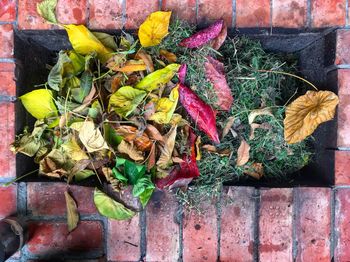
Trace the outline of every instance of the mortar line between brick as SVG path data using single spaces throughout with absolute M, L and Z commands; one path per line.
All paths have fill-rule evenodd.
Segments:
M 335 196 L 337 188 L 333 188 L 331 192 L 331 225 L 330 248 L 330 256 L 333 262 L 334 258 L 335 246 L 336 241 L 335 228 L 335 215 L 336 201 Z
M 25 182 L 21 182 L 17 184 L 17 212 L 20 218 L 27 218 L 27 185 Z
M 311 12 L 311 0 L 307 0 L 307 11 L 306 24 L 306 28 L 311 28 L 312 21 Z
M 143 261 L 145 260 L 147 252 L 147 222 L 146 211 L 144 210 L 143 209 L 140 213 L 139 221 L 140 231 L 140 260 Z
M 122 3 L 122 28 L 125 28 L 127 18 L 126 15 L 127 15 L 126 12 L 126 0 L 123 0 Z
M 15 10 L 15 29 L 18 29 L 18 15 L 19 7 L 18 9 L 19 4 L 19 0 L 16 0 L 15 5 L 16 3 Z
M 292 217 L 292 249 L 293 261 L 296 261 L 298 252 L 298 239 L 297 232 L 298 224 L 297 226 L 298 220 L 297 218 L 300 217 L 300 204 L 299 197 L 298 197 L 300 193 L 299 190 L 299 188 L 293 188 L 292 190 L 293 198 Z
M 102 222 L 103 230 L 103 236 L 104 252 L 105 256 L 108 257 L 108 231 L 109 233 L 108 221 L 107 217 L 103 217 L 101 221 Z
M 234 28 L 236 27 L 236 0 L 232 0 L 232 21 L 231 25 L 233 29 Z
M 0 63 L 15 63 L 15 59 L 13 58 L 0 58 Z
M 254 243 L 253 252 L 253 261 L 259 262 L 259 254 L 260 234 L 260 227 L 259 223 L 260 219 L 260 206 L 261 196 L 260 189 L 256 188 L 253 196 L 255 200 L 255 206 L 253 224 Z
M 162 10 L 162 0 L 158 0 L 158 9 L 161 10 Z
M 86 10 L 86 24 L 88 28 L 90 25 L 90 1 L 87 1 Z
M 198 4 L 199 0 L 196 0 L 195 7 L 195 20 L 197 25 L 198 21 L 198 16 L 199 2 Z
M 349 0 L 346 0 L 345 7 L 345 12 L 346 10 L 345 15 L 346 15 L 345 20 L 346 21 L 345 25 L 348 26 L 349 22 Z
M 179 227 L 179 247 L 178 262 L 183 262 L 183 222 L 184 214 L 183 205 L 178 200 L 178 211 Z
M 220 261 L 221 249 L 221 221 L 222 207 L 221 209 L 223 194 L 223 186 L 221 183 L 220 189 L 219 196 L 216 203 L 217 222 L 217 260 L 218 262 Z
M 273 32 L 273 23 L 272 25 L 273 17 L 273 0 L 270 0 L 270 34 L 274 33 Z
M 350 189 L 350 185 L 337 185 L 332 188 L 337 189 L 343 189 L 341 188 L 346 189 Z

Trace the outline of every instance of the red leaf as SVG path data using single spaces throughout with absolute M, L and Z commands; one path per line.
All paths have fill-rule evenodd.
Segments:
M 227 27 L 225 23 L 224 23 L 221 30 L 219 34 L 212 42 L 212 44 L 211 44 L 214 49 L 217 50 L 220 48 L 226 39 L 227 35 Z
M 179 69 L 178 71 L 178 75 L 179 81 L 182 85 L 183 84 L 185 83 L 186 74 L 187 70 L 187 66 L 186 64 L 182 64 Z
M 204 29 L 199 31 L 191 36 L 182 40 L 179 44 L 181 46 L 189 48 L 195 48 L 200 47 L 208 43 L 219 35 L 222 30 L 224 24 L 224 20 L 219 20 L 214 23 L 208 27 Z
M 224 65 L 220 62 L 211 57 L 207 57 L 208 61 L 205 64 L 206 76 L 209 82 L 213 83 L 213 87 L 217 96 L 217 100 L 216 105 L 222 109 L 228 111 L 233 103 L 233 99 L 230 88 L 229 87 L 226 80 L 224 70 Z
M 196 161 L 196 153 L 195 146 L 196 136 L 190 128 L 189 139 L 188 137 L 189 146 L 191 149 L 191 155 L 183 154 L 183 161 L 179 165 L 175 166 L 168 176 L 162 179 L 160 179 L 155 183 L 160 190 L 166 187 L 176 188 L 175 187 L 185 186 L 189 184 L 193 178 L 197 177 L 200 175 L 198 167 Z
M 179 84 L 179 91 L 180 101 L 188 113 L 195 122 L 199 129 L 206 133 L 215 143 L 220 143 L 216 127 L 216 116 L 214 110 L 207 104 L 202 100 L 189 88 L 182 84 Z

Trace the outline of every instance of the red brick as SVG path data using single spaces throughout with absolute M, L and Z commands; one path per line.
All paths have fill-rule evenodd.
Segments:
M 172 17 L 176 17 L 182 20 L 186 20 L 188 22 L 192 24 L 196 24 L 196 0 L 185 0 L 181 1 L 173 0 L 163 0 L 162 3 L 162 10 L 167 10 L 172 11 Z
M 339 262 L 346 261 L 350 261 L 350 202 L 350 188 L 342 188 L 336 190 L 336 194 L 335 196 L 336 200 L 335 215 L 335 237 L 336 239 L 335 244 L 334 261 Z
M 0 21 L 3 22 L 11 22 L 15 20 L 16 18 L 16 1 L 14 0 L 2 0 L 0 3 Z
M 28 201 L 28 211 L 34 216 L 38 216 L 42 215 L 49 216 L 66 216 L 66 205 L 64 193 L 68 188 L 72 196 L 77 202 L 78 210 L 81 215 L 88 214 L 96 214 L 97 211 L 94 204 L 93 199 L 93 188 L 84 187 L 78 186 L 70 186 L 68 187 L 66 183 L 56 183 L 47 182 L 43 183 L 29 183 L 27 187 Z
M 221 228 L 220 257 L 220 262 L 228 262 L 232 261 L 232 255 L 234 254 L 236 262 L 253 261 L 254 231 L 254 226 L 255 200 L 253 196 L 255 189 L 250 187 L 225 187 L 222 199 Z M 233 201 L 232 205 L 229 201 Z
M 346 64 L 350 64 L 350 30 L 344 29 L 339 29 L 338 31 L 337 29 L 336 48 L 336 55 L 335 64 L 337 65 Z
M 13 63 L 0 63 L 0 80 L 1 78 L 0 87 L 0 95 L 8 95 L 15 96 L 16 94 L 16 86 L 14 72 L 15 64 Z
M 178 204 L 174 195 L 168 192 L 163 192 L 159 191 L 154 193 L 147 207 L 146 213 L 147 215 L 147 252 L 146 261 L 178 261 L 179 241 L 179 225 L 176 221 L 176 211 L 178 207 Z
M 350 172 L 349 168 L 350 164 L 350 151 L 335 151 L 335 185 L 350 185 Z
M 272 26 L 275 27 L 296 28 L 305 27 L 306 22 L 307 10 L 307 0 L 273 0 L 272 17 Z
M 204 202 L 201 207 L 202 212 L 198 213 L 197 211 L 185 212 L 184 216 L 183 239 L 183 261 L 217 261 L 218 240 L 217 235 L 217 216 L 215 204 Z
M 338 72 L 338 93 L 339 97 L 338 114 L 338 119 L 337 142 L 337 147 L 350 147 L 350 135 L 349 137 L 350 131 L 350 69 L 339 69 Z
M 57 20 L 61 23 L 66 24 L 86 24 L 87 20 L 87 0 L 58 0 L 56 11 Z
M 2 139 L 2 143 L 0 143 L 0 166 L 1 170 L 0 177 L 3 178 L 12 178 L 16 176 L 15 156 L 10 150 L 10 144 L 14 141 L 15 137 L 15 131 L 14 126 L 15 122 L 14 103 L 0 103 L 0 113 L 1 111 L 0 120 L 0 136 Z
M 0 58 L 12 58 L 13 56 L 13 25 L 11 24 L 2 24 L 4 25 L 0 25 L 0 47 L 1 45 L 0 52 Z
M 346 12 L 346 0 L 311 0 L 311 11 L 312 27 L 318 27 L 316 28 L 322 27 L 341 26 L 345 26 Z
M 258 1 L 252 0 L 236 0 L 236 27 L 270 27 L 270 0 L 262 0 Z
M 80 256 L 85 252 L 103 252 L 103 228 L 100 222 L 96 221 L 81 221 L 76 229 L 69 234 L 66 222 L 30 222 L 28 228 L 29 236 L 29 240 L 26 245 L 29 252 L 37 256 L 48 256 L 48 254 L 55 254 L 59 253 L 61 254 L 79 252 Z
M 36 4 L 40 2 L 43 0 L 21 0 L 19 1 L 18 2 L 18 25 L 19 29 L 50 29 L 52 26 L 49 24 L 42 18 L 40 16 L 37 12 Z
M 157 0 L 150 0 L 146 1 L 140 0 L 126 0 L 126 22 L 125 27 L 128 29 L 135 29 L 139 27 L 141 23 L 143 23 L 149 14 L 159 9 L 159 1 Z
M 8 216 L 13 215 L 16 213 L 17 201 L 17 187 L 14 185 L 13 185 L 6 187 L 1 187 L 0 185 L 0 197 L 1 201 L 0 210 L 0 219 Z
M 93 29 L 120 29 L 123 27 L 123 23 L 122 18 L 123 14 L 122 10 L 123 0 L 90 0 L 90 14 L 89 27 Z
M 265 189 L 261 190 L 260 217 L 259 225 L 260 231 L 260 244 L 259 248 L 260 254 L 260 261 L 268 261 L 272 262 L 276 261 L 293 261 L 292 256 L 292 210 L 293 200 L 292 189 L 275 188 L 273 189 Z
M 108 223 L 107 249 L 107 257 L 108 261 L 139 261 L 141 255 L 140 252 L 140 236 L 141 234 L 139 222 L 140 220 L 138 213 L 130 220 L 125 221 L 109 220 Z
M 297 188 L 296 193 L 298 206 L 297 210 L 296 223 L 297 253 L 296 261 L 304 262 L 311 261 L 326 262 L 331 261 L 330 252 L 331 217 L 331 188 Z
M 216 20 L 221 18 L 224 19 L 228 27 L 231 27 L 232 23 L 232 1 L 230 0 L 223 0 L 218 3 L 218 1 L 214 0 L 199 0 L 198 3 L 198 22 L 206 24 L 211 23 Z

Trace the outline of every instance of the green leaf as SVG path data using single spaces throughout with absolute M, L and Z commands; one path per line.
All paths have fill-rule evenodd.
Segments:
M 58 22 L 56 18 L 55 11 L 57 3 L 57 0 L 45 0 L 37 4 L 37 11 L 40 15 L 42 17 L 47 21 L 51 23 L 57 24 Z
M 146 206 L 154 191 L 154 188 L 149 188 L 151 189 L 147 189 L 141 194 L 140 194 L 139 198 L 142 205 L 144 207 Z
M 71 66 L 71 61 L 67 54 L 63 51 L 60 51 L 57 63 L 53 66 L 48 76 L 48 84 L 53 90 L 58 91 L 59 91 L 62 85 L 65 70 L 70 71 L 74 70 L 72 64 Z
M 74 230 L 77 226 L 79 221 L 79 216 L 76 203 L 75 201 L 70 194 L 67 191 L 63 194 L 65 194 L 66 205 L 67 211 L 67 219 L 68 231 L 70 232 Z
M 71 50 L 67 52 L 73 68 L 75 75 L 76 75 L 80 73 L 84 70 L 85 64 L 85 60 L 84 56 L 83 56 L 79 54 L 73 50 Z
M 127 178 L 128 178 L 129 184 L 134 185 L 135 185 L 140 178 L 144 176 L 146 169 L 147 168 L 143 165 L 140 165 L 128 160 L 126 160 L 124 167 L 124 173 Z
M 77 172 L 74 176 L 75 181 L 78 182 L 79 182 L 86 179 L 91 176 L 95 175 L 94 171 L 90 170 L 84 170 Z
M 115 148 L 118 146 L 123 139 L 123 137 L 117 134 L 115 130 L 110 124 L 106 123 L 105 125 L 104 123 L 104 137 L 107 143 L 111 146 Z
M 150 177 L 143 177 L 139 179 L 138 179 L 135 185 L 134 185 L 132 193 L 134 197 L 138 197 L 147 189 L 154 189 L 155 187 L 151 180 L 150 181 Z
M 104 46 L 113 50 L 114 51 L 115 51 L 119 48 L 118 47 L 115 40 L 115 36 L 106 33 L 100 32 L 92 32 L 92 33 Z
M 114 200 L 97 188 L 95 188 L 94 197 L 94 203 L 100 214 L 109 218 L 119 220 L 126 220 L 132 218 L 135 214 L 135 212 L 127 208 L 122 204 Z
M 82 103 L 86 96 L 90 93 L 93 83 L 93 76 L 91 72 L 89 71 L 85 71 L 82 75 L 80 79 L 80 86 L 79 95 L 77 99 L 78 102 Z
M 164 85 L 170 81 L 178 70 L 180 66 L 179 64 L 169 64 L 169 65 L 162 69 L 157 70 L 143 78 L 135 87 L 135 88 L 144 90 L 149 91 L 151 91 L 158 88 L 162 85 Z
M 112 169 L 112 170 L 114 177 L 125 184 L 129 183 L 128 182 L 128 179 L 124 176 L 115 168 Z
M 146 95 L 146 91 L 138 90 L 130 86 L 124 86 L 119 89 L 110 97 L 108 109 L 110 111 L 114 110 L 116 113 L 123 117 L 126 117 L 135 110 L 139 103 L 143 100 Z
M 52 94 L 53 93 L 49 90 L 45 89 L 39 89 L 32 91 L 20 97 L 19 98 L 26 109 L 32 116 L 38 119 L 43 119 L 47 117 L 53 116 L 57 116 L 57 109 L 53 101 Z

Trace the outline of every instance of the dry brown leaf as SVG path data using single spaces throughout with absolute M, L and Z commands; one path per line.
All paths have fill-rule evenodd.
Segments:
M 84 104 L 88 104 L 86 105 L 90 104 L 94 97 L 96 93 L 96 90 L 95 85 L 92 85 L 92 87 L 88 95 L 84 98 L 83 103 Z
M 234 123 L 235 119 L 234 117 L 229 117 L 225 126 L 223 130 L 222 137 L 222 139 L 229 133 L 231 128 Z
M 227 27 L 225 21 L 220 32 L 218 36 L 214 39 L 213 40 L 211 44 L 212 47 L 216 50 L 218 50 L 222 45 L 226 39 L 227 35 Z
M 184 160 L 178 157 L 172 157 L 172 159 L 173 163 L 177 163 L 177 164 L 185 162 Z
M 133 145 L 129 143 L 124 140 L 122 140 L 120 144 L 118 146 L 118 148 L 117 148 L 120 153 L 126 154 L 132 159 L 136 161 L 143 161 L 144 159 L 142 152 L 138 151 Z
M 116 130 L 116 134 L 123 136 L 125 141 L 134 143 L 138 150 L 142 151 L 146 151 L 151 149 L 152 143 L 147 134 L 138 130 L 136 127 L 123 125 L 123 126 L 118 127 Z
M 147 52 L 141 49 L 142 50 L 139 50 L 135 56 L 136 59 L 143 59 L 141 60 L 145 63 L 147 70 L 148 74 L 149 73 L 154 71 L 154 67 L 152 59 L 150 55 L 146 53 Z
M 284 133 L 285 141 L 290 144 L 296 143 L 304 140 L 307 136 L 311 135 L 320 124 L 327 121 L 331 120 L 334 116 L 336 107 L 339 102 L 338 96 L 330 91 L 309 91 L 304 95 L 299 97 L 286 107 L 286 116 L 284 120 Z
M 152 101 L 148 102 L 144 107 L 144 116 L 146 120 L 150 120 L 149 119 L 156 111 L 156 103 Z
M 67 214 L 67 219 L 68 231 L 70 232 L 74 230 L 77 226 L 79 221 L 79 216 L 76 203 L 75 201 L 69 193 L 68 191 L 64 192 L 66 202 Z
M 163 143 L 164 142 L 164 138 L 163 137 L 159 131 L 156 127 L 150 124 L 147 124 L 146 129 L 145 131 L 147 135 L 148 135 L 151 140 L 153 140 L 158 141 Z
M 177 60 L 177 58 L 175 54 L 164 49 L 160 49 L 159 54 L 160 52 L 160 55 L 164 57 L 169 63 L 175 63 Z
M 250 156 L 249 154 L 250 148 L 249 144 L 244 140 L 242 140 L 237 152 L 237 160 L 236 165 L 238 166 L 242 166 L 246 164 L 249 160 Z
M 232 150 L 227 148 L 225 149 L 223 149 L 217 152 L 218 155 L 223 156 L 230 156 L 232 152 Z
M 210 152 L 217 152 L 217 151 L 216 147 L 212 145 L 206 144 L 207 145 L 203 145 L 202 148 L 207 151 Z
M 257 179 L 260 179 L 263 175 L 264 177 L 264 169 L 262 163 L 253 163 L 252 165 L 248 167 L 247 165 L 245 168 L 244 173 Z
M 262 108 L 260 109 L 256 109 L 251 111 L 248 117 L 249 124 L 251 125 L 254 121 L 256 117 L 262 115 L 266 115 L 273 116 L 271 109 L 272 108 Z
M 150 170 L 155 166 L 156 162 L 156 146 L 154 142 L 153 144 L 150 151 L 148 158 L 147 170 L 149 171 Z
M 172 160 L 172 153 L 174 149 L 175 144 L 175 140 L 177 132 L 177 126 L 172 126 L 168 133 L 164 136 L 164 146 L 161 150 L 161 154 L 157 162 L 157 166 L 158 166 L 163 169 L 165 169 L 168 167 Z

